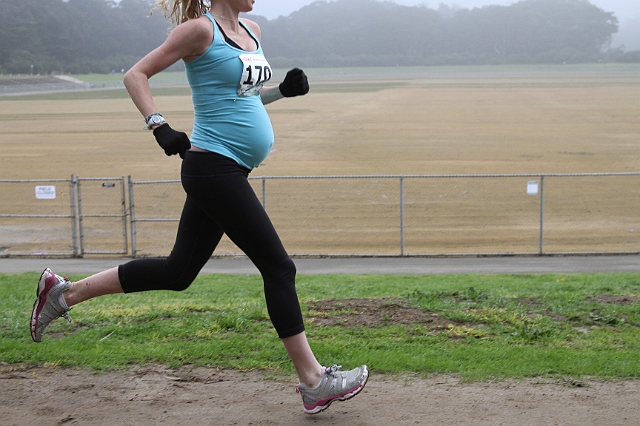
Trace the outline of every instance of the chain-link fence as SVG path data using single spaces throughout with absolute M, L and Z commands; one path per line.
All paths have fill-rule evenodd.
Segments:
M 507 175 L 444 175 L 251 177 L 250 182 L 271 218 L 287 249 L 293 256 L 422 256 L 640 253 L 640 173 Z M 172 248 L 185 195 L 179 181 L 137 181 L 121 178 L 80 178 L 72 176 L 70 180 L 33 181 L 0 181 L 0 192 L 3 202 L 0 211 L 0 255 L 9 256 L 115 254 L 137 256 L 165 256 Z M 225 237 L 213 255 L 242 255 L 239 249 Z
M 78 255 L 77 244 L 78 238 L 77 234 L 76 181 L 72 175 L 70 179 L 36 180 L 0 180 L 0 197 L 1 201 L 0 214 L 0 255 L 14 255 L 67 256 Z

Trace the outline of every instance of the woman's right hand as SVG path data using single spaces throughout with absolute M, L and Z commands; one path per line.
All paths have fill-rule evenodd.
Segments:
M 173 130 L 166 122 L 153 130 L 153 133 L 158 143 L 167 156 L 178 154 L 183 160 L 186 151 L 191 148 L 191 143 L 186 133 Z

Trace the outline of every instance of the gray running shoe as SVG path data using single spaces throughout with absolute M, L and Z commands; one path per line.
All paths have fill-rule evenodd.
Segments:
M 59 317 L 64 317 L 71 323 L 71 319 L 67 312 L 70 310 L 65 301 L 62 293 L 71 287 L 70 281 L 53 273 L 48 267 L 43 271 L 38 284 L 37 293 L 37 297 L 33 307 L 30 325 L 31 335 L 34 342 L 41 342 L 44 329 L 55 319 Z
M 369 372 L 368 367 L 364 365 L 349 371 L 341 371 L 341 366 L 334 365 L 328 368 L 323 367 L 323 371 L 322 378 L 319 385 L 314 389 L 300 383 L 296 390 L 301 394 L 303 401 L 304 412 L 308 414 L 316 414 L 328 408 L 331 403 L 336 400 L 343 401 L 351 398 L 360 392 L 364 387 L 367 381 Z

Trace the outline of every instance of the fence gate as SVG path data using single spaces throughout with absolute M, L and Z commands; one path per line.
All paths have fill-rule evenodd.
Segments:
M 77 196 L 79 248 L 79 255 L 91 254 L 120 255 L 128 254 L 127 217 L 127 210 L 125 190 L 125 177 L 116 178 L 76 178 Z

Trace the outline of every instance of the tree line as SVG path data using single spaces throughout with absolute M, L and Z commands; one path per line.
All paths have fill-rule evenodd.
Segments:
M 424 6 L 402 6 L 388 1 L 366 0 L 315 1 L 288 16 L 271 20 L 255 15 L 247 15 L 261 25 L 263 49 L 274 67 L 304 66 L 309 67 L 507 64 L 579 63 L 609 61 L 640 62 L 640 53 L 610 48 L 611 37 L 618 31 L 618 20 L 612 13 L 604 11 L 585 0 L 524 0 L 509 6 L 491 6 L 469 9 L 440 5 L 437 10 Z M 5 18 L 0 30 L 0 73 L 88 73 L 127 69 L 146 53 L 162 43 L 171 28 L 159 11 L 149 14 L 154 0 L 122 0 L 117 3 L 109 0 L 1 0 L 0 15 Z
M 0 73 L 30 73 L 32 64 L 34 73 L 82 73 L 95 72 L 102 73 L 129 68 L 143 55 L 159 45 L 168 34 L 168 23 L 160 13 L 149 14 L 152 2 L 148 0 L 122 0 L 118 3 L 108 0 L 0 0 L 0 15 L 4 18 L 0 30 Z

